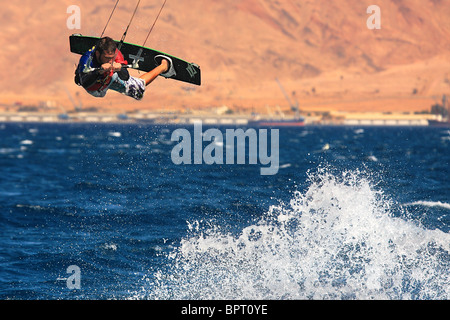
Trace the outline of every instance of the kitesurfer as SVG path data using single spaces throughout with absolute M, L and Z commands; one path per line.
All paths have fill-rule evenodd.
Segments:
M 119 92 L 138 100 L 142 99 L 147 85 L 148 85 L 158 76 L 170 77 L 175 74 L 174 68 L 170 58 L 162 55 L 155 57 L 155 59 L 159 65 L 152 70 L 144 74 L 138 78 L 130 76 L 126 67 L 127 63 L 117 46 L 116 42 L 111 37 L 103 37 L 98 41 L 97 45 L 85 53 L 81 58 L 75 73 L 75 82 L 80 85 L 90 94 L 96 97 L 104 97 L 109 89 Z

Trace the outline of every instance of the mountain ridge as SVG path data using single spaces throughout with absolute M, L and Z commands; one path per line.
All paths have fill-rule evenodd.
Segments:
M 233 109 L 255 109 L 264 111 L 267 105 L 289 107 L 275 80 L 279 79 L 288 93 L 295 96 L 305 109 L 328 108 L 335 110 L 358 110 L 356 104 L 347 102 L 365 100 L 364 108 L 382 111 L 416 111 L 426 109 L 443 94 L 450 94 L 450 0 L 378 0 L 377 4 L 381 10 L 381 30 L 370 30 L 366 27 L 368 2 L 351 0 L 337 2 L 321 0 L 314 1 L 224 0 L 168 1 L 146 45 L 201 65 L 203 83 L 201 87 L 193 87 L 176 81 L 159 79 L 150 86 L 143 101 L 135 102 L 112 91 L 103 99 L 92 98 L 73 82 L 73 72 L 80 56 L 69 53 L 68 36 L 73 33 L 99 36 L 115 3 L 113 0 L 100 3 L 83 0 L 77 1 L 81 11 L 81 29 L 67 29 L 68 9 L 72 1 L 56 2 L 23 0 L 20 7 L 9 2 L 1 15 L 5 26 L 1 31 L 0 44 L 4 55 L 12 58 L 0 62 L 1 70 L 14 69 L 9 75 L 0 79 L 1 102 L 6 103 L 17 101 L 53 100 L 67 108 L 72 106 L 66 91 L 82 100 L 83 104 L 113 110 L 206 108 L 225 105 Z M 141 45 L 163 2 L 143 1 L 129 30 L 125 41 Z M 135 2 L 120 2 L 105 33 L 119 40 L 135 7 Z

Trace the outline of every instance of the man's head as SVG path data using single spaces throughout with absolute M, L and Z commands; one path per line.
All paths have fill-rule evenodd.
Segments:
M 116 43 L 115 42 L 112 38 L 108 37 L 104 37 L 99 40 L 99 41 L 96 47 L 96 57 L 98 61 L 102 64 L 107 63 L 111 63 L 114 58 L 115 58 L 115 54 L 117 47 Z

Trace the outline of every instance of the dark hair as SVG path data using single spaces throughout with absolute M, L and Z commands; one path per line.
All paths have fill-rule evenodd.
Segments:
M 97 44 L 96 49 L 101 55 L 104 52 L 115 52 L 117 48 L 117 46 L 115 42 L 112 38 L 108 37 L 104 37 L 100 39 L 99 40 Z

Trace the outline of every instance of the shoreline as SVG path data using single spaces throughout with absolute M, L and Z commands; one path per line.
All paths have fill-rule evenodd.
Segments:
M 116 113 L 92 112 L 60 113 L 26 112 L 0 112 L 0 123 L 114 123 L 129 124 L 133 123 L 142 124 L 167 125 L 179 125 L 194 124 L 200 122 L 206 125 L 219 125 L 246 126 L 251 122 L 256 120 L 267 120 L 273 122 L 299 119 L 293 116 L 269 116 L 253 114 L 233 114 L 201 113 L 192 113 L 186 114 L 147 112 L 137 113 L 124 113 L 120 114 Z M 304 126 L 313 125 L 333 125 L 356 126 L 426 126 L 440 124 L 444 126 L 450 126 L 450 123 L 444 121 L 441 116 L 432 114 L 378 113 L 331 112 L 329 113 L 304 116 Z

